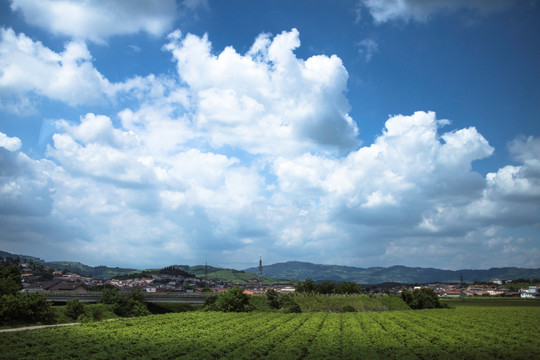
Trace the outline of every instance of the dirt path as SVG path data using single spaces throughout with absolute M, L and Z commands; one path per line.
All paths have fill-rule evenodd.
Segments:
M 9 332 L 25 331 L 29 330 L 33 330 L 49 328 L 72 326 L 79 325 L 79 323 L 69 323 L 65 324 L 45 325 L 15 328 L 5 329 L 0 330 L 0 333 Z

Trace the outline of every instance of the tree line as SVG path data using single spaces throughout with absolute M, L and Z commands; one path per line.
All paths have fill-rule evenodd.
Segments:
M 316 282 L 309 278 L 305 279 L 307 280 L 297 282 L 295 285 L 296 292 L 306 294 L 321 294 L 325 295 L 336 294 L 360 294 L 364 292 L 362 286 L 355 282 L 349 281 L 345 281 L 336 283 L 335 281 L 324 281 Z

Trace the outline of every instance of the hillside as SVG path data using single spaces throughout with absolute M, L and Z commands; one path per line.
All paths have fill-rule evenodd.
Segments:
M 110 279 L 116 276 L 126 275 L 132 273 L 138 272 L 138 270 L 134 269 L 114 267 L 114 268 L 103 266 L 92 267 L 79 262 L 63 261 L 48 261 L 35 257 L 26 255 L 12 254 L 4 251 L 0 251 L 0 256 L 4 258 L 8 257 L 19 258 L 21 262 L 31 262 L 59 270 L 67 269 L 68 270 L 84 276 L 90 276 L 97 279 Z
M 21 262 L 25 261 L 44 265 L 55 269 L 62 270 L 66 269 L 81 275 L 90 276 L 97 279 L 104 279 L 104 280 L 136 273 L 141 273 L 141 270 L 115 267 L 114 268 L 103 266 L 92 267 L 79 262 L 61 261 L 48 261 L 32 256 L 8 253 L 4 251 L 0 251 L 0 256 L 4 258 L 9 257 L 15 258 L 19 257 Z M 240 270 L 219 268 L 218 267 L 208 266 L 208 278 L 228 282 L 232 282 L 236 284 L 244 284 L 250 279 L 257 278 L 258 269 L 253 272 L 248 272 Z M 177 268 L 195 275 L 199 278 L 205 277 L 205 265 L 192 266 L 184 265 L 176 265 Z M 279 282 L 278 280 L 265 276 L 263 280 L 265 284 L 273 284 Z M 156 272 L 159 270 L 144 270 L 148 273 Z
M 360 268 L 347 266 L 315 264 L 306 262 L 291 261 L 283 263 L 279 263 L 264 266 L 264 275 L 276 278 L 286 278 L 298 280 L 304 280 L 308 278 L 315 280 L 353 281 L 364 284 L 379 284 L 385 282 L 414 283 L 445 282 L 459 282 L 462 275 L 465 282 L 482 281 L 488 281 L 493 278 L 505 279 L 509 280 L 519 278 L 540 279 L 540 269 L 531 269 L 511 267 L 499 268 L 493 268 L 486 270 L 444 270 L 432 268 L 414 268 L 403 266 Z M 249 268 L 244 271 L 251 272 L 256 271 L 256 268 Z
M 245 284 L 249 279 L 257 278 L 258 268 L 255 268 L 255 270 L 250 272 L 241 270 L 218 268 L 219 267 L 208 266 L 208 279 L 212 279 L 227 282 L 232 282 L 236 284 Z M 205 266 L 203 265 L 192 266 L 184 265 L 178 265 L 178 268 L 196 275 L 199 279 L 205 276 Z M 279 282 L 278 280 L 270 277 L 263 277 L 263 282 L 266 284 L 273 284 Z
M 518 278 L 535 279 L 540 279 L 540 269 L 532 269 L 512 267 L 494 268 L 483 270 L 473 270 L 467 269 L 454 271 L 431 268 L 414 268 L 403 266 L 361 268 L 348 266 L 315 264 L 306 262 L 290 261 L 269 265 L 265 265 L 263 269 L 265 284 L 271 284 L 305 279 L 310 278 L 314 280 L 354 281 L 363 284 L 380 284 L 386 282 L 413 283 L 446 282 L 459 282 L 462 275 L 465 282 L 482 281 L 488 281 L 493 278 L 509 280 Z M 99 279 L 108 279 L 133 273 L 139 273 L 140 270 L 125 268 L 100 266 L 92 267 L 79 262 L 59 261 L 46 261 L 36 257 L 24 255 L 13 254 L 0 250 L 0 256 L 4 258 L 10 256 L 14 258 L 18 257 L 22 261 L 32 262 L 61 270 L 66 269 L 82 275 L 87 275 Z M 258 268 L 254 267 L 243 270 L 227 269 L 208 266 L 208 278 L 239 284 L 245 284 L 249 279 L 257 278 Z M 195 275 L 200 278 L 205 275 L 205 265 L 194 266 L 182 265 L 177 265 L 178 268 Z

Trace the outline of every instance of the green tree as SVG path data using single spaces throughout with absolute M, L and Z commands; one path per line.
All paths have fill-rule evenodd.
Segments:
M 328 281 L 323 281 L 316 284 L 315 289 L 316 292 L 320 294 L 331 294 L 335 293 L 336 285 L 334 281 L 330 281 L 326 280 Z
M 408 304 L 411 309 L 422 309 L 443 308 L 447 306 L 441 304 L 437 294 L 432 289 L 428 288 L 423 288 L 421 289 L 416 289 L 412 292 L 408 292 L 407 290 L 403 290 L 401 295 L 403 300 Z
M 18 293 L 5 295 L 0 297 L 0 324 L 31 323 L 43 322 L 44 323 L 49 323 L 54 321 L 54 314 L 49 304 L 44 296 L 36 293 L 31 294 L 27 293 Z
M 250 296 L 244 293 L 243 290 L 237 287 L 234 287 L 226 292 L 219 295 L 207 309 L 215 311 L 232 312 L 246 312 L 251 311 L 254 309 L 250 304 Z
M 295 284 L 296 291 L 300 293 L 303 293 L 310 294 L 315 292 L 315 282 L 310 278 L 308 278 L 304 281 L 300 281 Z
M 135 302 L 132 307 L 130 312 L 130 316 L 135 317 L 151 315 L 148 309 L 144 303 L 140 302 Z
M 12 265 L 5 267 L 0 267 L 0 295 L 17 294 L 22 288 L 21 277 L 21 273 L 17 265 Z
M 134 300 L 130 299 L 128 295 L 124 294 L 118 294 L 115 298 L 113 305 L 113 312 L 117 315 L 123 317 L 129 317 L 131 313 L 131 311 L 134 305 Z
M 102 320 L 107 312 L 107 309 L 106 309 L 104 304 L 95 304 L 90 307 L 90 308 L 88 312 L 92 319 L 93 320 L 97 321 Z
M 99 301 L 104 304 L 112 304 L 113 312 L 117 315 L 122 317 L 141 316 L 150 314 L 144 302 L 144 293 L 139 289 L 134 289 L 127 293 L 119 293 L 118 288 L 105 288 Z
M 131 299 L 137 302 L 143 303 L 144 301 L 144 294 L 141 289 L 137 288 L 131 290 L 128 295 L 130 299 Z
M 301 308 L 298 303 L 295 302 L 292 294 L 281 294 L 279 297 L 279 302 L 281 310 L 286 313 L 300 313 L 302 312 Z
M 102 303 L 107 304 L 114 304 L 118 295 L 118 288 L 112 287 L 113 288 L 108 287 L 103 289 L 101 297 L 99 301 Z
M 266 292 L 267 301 L 271 309 L 278 309 L 280 308 L 279 295 L 276 291 L 272 289 L 268 289 Z
M 362 286 L 352 281 L 345 281 L 338 283 L 336 286 L 335 292 L 339 294 L 359 294 L 363 292 Z
M 67 301 L 67 306 L 65 312 L 67 316 L 73 319 L 77 319 L 80 315 L 84 314 L 85 310 L 84 304 L 79 301 L 79 299 L 75 299 Z

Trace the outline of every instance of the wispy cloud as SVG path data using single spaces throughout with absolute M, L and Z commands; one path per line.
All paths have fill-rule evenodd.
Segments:
M 427 21 L 434 15 L 438 13 L 455 11 L 459 9 L 467 9 L 482 12 L 489 12 L 499 10 L 511 5 L 513 1 L 507 0 L 432 0 L 428 1 L 422 0 L 361 0 L 361 4 L 367 8 L 376 23 L 383 23 L 394 20 L 402 20 L 407 21 L 411 20 L 423 22 Z
M 372 39 L 366 38 L 357 43 L 357 45 L 359 48 L 359 53 L 367 62 L 371 60 L 371 59 L 378 51 L 378 45 L 376 41 Z

